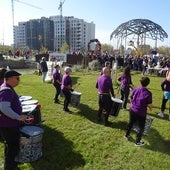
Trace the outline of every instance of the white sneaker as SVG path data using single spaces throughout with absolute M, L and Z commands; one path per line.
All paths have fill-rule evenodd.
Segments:
M 146 144 L 142 141 L 139 142 L 134 145 L 137 146 L 142 146 Z
M 159 117 L 163 118 L 164 116 L 165 115 L 161 112 L 157 114 Z

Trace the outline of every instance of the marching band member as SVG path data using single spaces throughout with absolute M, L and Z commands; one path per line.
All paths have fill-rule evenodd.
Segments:
M 64 102 L 64 106 L 63 110 L 66 112 L 71 113 L 69 109 L 68 110 L 68 106 L 71 100 L 71 91 L 73 91 L 72 86 L 72 80 L 70 76 L 72 72 L 72 69 L 70 67 L 66 67 L 65 69 L 65 73 L 62 78 L 62 83 L 61 87 L 62 91 L 65 96 Z
M 15 158 L 19 151 L 19 146 L 20 134 L 19 127 L 20 127 L 22 123 L 20 123 L 24 121 L 28 118 L 27 117 L 26 115 L 21 115 L 22 111 L 21 102 L 20 104 L 19 98 L 14 89 L 19 83 L 21 74 L 15 71 L 12 70 L 5 72 L 4 78 L 4 82 L 1 86 L 0 93 L 0 132 L 5 143 L 4 154 L 5 152 L 4 170 L 15 170 L 17 166 L 17 162 L 15 162 Z
M 145 125 L 147 112 L 147 108 L 152 109 L 152 93 L 146 88 L 149 84 L 150 83 L 150 79 L 147 77 L 142 77 L 140 81 L 141 85 L 141 86 L 134 89 L 133 90 L 130 97 L 130 115 L 129 122 L 127 126 L 127 129 L 125 137 L 128 139 L 130 137 L 130 133 L 133 126 L 137 121 L 139 125 L 139 132 L 137 132 L 136 141 L 136 146 L 141 146 L 145 144 L 143 143 L 145 142 L 141 141 L 142 135 L 143 134 Z
M 167 101 L 170 99 L 170 67 L 166 73 L 166 76 L 162 82 L 161 84 L 161 88 L 164 94 L 163 95 L 161 107 L 161 112 L 159 113 L 158 114 L 159 117 L 163 118 L 164 117 L 164 113 L 166 106 Z M 168 94 L 169 92 L 169 96 L 165 96 L 165 92 L 166 93 Z M 169 115 L 169 121 L 170 119 L 170 113 Z
M 101 121 L 101 116 L 103 112 L 104 116 L 104 125 L 107 126 L 109 125 L 108 119 L 111 109 L 112 102 L 111 99 L 111 94 L 113 98 L 114 96 L 114 92 L 112 82 L 112 80 L 110 76 L 110 71 L 108 67 L 104 67 L 103 70 L 103 74 L 99 76 L 98 81 L 97 79 L 96 87 L 98 90 L 98 102 L 99 106 L 98 115 L 98 121 Z

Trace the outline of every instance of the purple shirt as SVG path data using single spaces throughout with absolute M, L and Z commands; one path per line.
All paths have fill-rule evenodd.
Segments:
M 110 93 L 110 92 L 112 88 L 112 81 L 110 77 L 111 76 L 105 76 L 104 74 L 100 76 L 97 81 L 98 86 L 97 89 L 98 87 L 98 92 L 101 93 Z
M 169 81 L 165 78 L 162 82 L 161 86 L 163 91 L 170 91 L 170 81 Z
M 139 88 L 135 88 L 132 92 L 131 95 L 130 99 L 131 97 L 131 110 L 142 117 L 146 117 L 147 111 L 147 106 L 148 104 L 152 104 L 152 94 L 147 88 L 141 87 L 137 87 Z
M 55 86 L 56 85 L 59 83 L 55 80 L 58 80 L 60 83 L 61 79 L 61 76 L 58 70 L 55 69 L 53 72 L 52 76 L 53 80 L 52 78 L 52 82 Z
M 62 78 L 62 84 L 61 89 L 64 90 L 69 90 L 66 88 L 68 85 L 72 86 L 72 82 L 71 78 L 68 74 L 64 74 Z
M 13 111 L 20 115 L 21 115 L 22 111 L 22 107 L 18 96 L 15 91 L 12 87 L 5 83 L 4 83 L 0 86 L 3 87 L 8 87 L 11 89 L 8 89 L 0 91 L 0 103 L 1 101 L 5 102 L 6 101 L 11 103 L 11 107 Z M 18 120 L 12 119 L 8 117 L 2 113 L 1 112 L 0 121 L 0 127 L 17 127 L 21 125 L 21 122 Z
M 128 86 L 131 84 L 132 84 L 131 76 L 129 75 L 125 76 L 123 75 L 118 78 L 118 79 L 121 83 L 122 88 L 123 87 Z

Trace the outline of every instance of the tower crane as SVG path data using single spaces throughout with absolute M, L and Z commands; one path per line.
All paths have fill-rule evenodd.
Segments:
M 62 13 L 63 5 L 65 1 L 66 0 L 61 1 L 63 0 L 60 0 L 60 4 L 59 5 L 58 10 L 60 10 L 60 25 L 61 33 L 60 42 L 62 47 L 63 42 L 62 39 L 63 41 L 62 36 Z M 60 46 L 60 48 L 61 48 L 61 47 Z
M 34 5 L 30 4 L 29 3 L 18 0 L 11 0 L 12 10 L 12 20 L 13 32 L 14 30 L 15 23 L 14 12 L 14 1 L 18 2 L 31 7 L 42 10 L 43 9 Z
M 28 6 L 42 10 L 43 9 L 34 5 L 30 4 L 29 3 L 18 0 L 11 0 L 12 8 L 12 16 L 13 28 L 15 23 L 13 22 L 15 21 L 14 16 L 14 1 L 21 3 Z

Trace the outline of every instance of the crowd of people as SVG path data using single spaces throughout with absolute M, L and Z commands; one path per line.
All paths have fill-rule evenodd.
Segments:
M 140 71 L 143 75 L 147 74 L 151 74 L 154 73 L 154 68 L 159 68 L 158 72 L 156 72 L 157 74 L 164 75 L 165 71 L 166 73 L 166 68 L 169 68 L 170 66 L 170 59 L 166 57 L 159 55 L 161 56 L 152 55 L 154 54 L 148 55 L 139 56 L 127 55 L 117 55 L 111 56 L 113 55 L 109 55 L 106 53 L 101 56 L 97 56 L 93 57 L 93 58 L 98 60 L 101 65 L 104 66 L 105 62 L 108 61 L 111 63 L 111 67 L 112 67 L 112 63 L 117 63 L 118 68 L 123 68 L 127 66 L 129 66 L 131 70 Z

